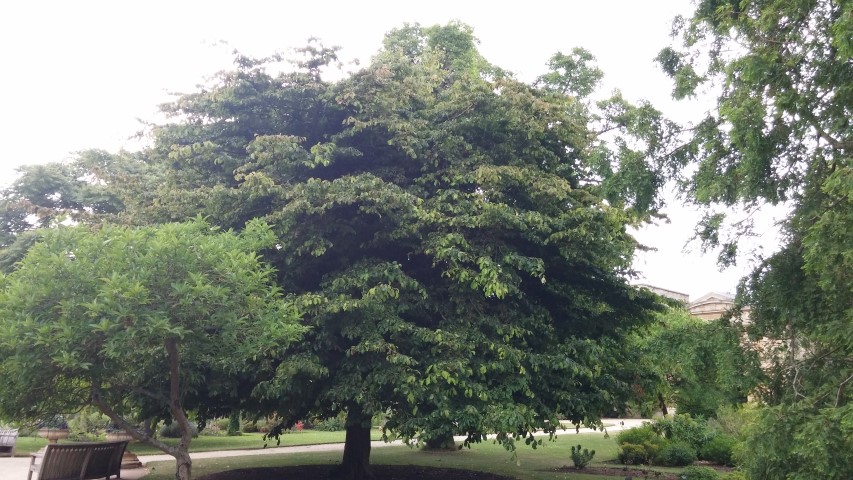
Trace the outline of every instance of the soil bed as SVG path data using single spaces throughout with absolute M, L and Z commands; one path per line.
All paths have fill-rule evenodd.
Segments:
M 630 476 L 637 479 L 664 480 L 677 480 L 677 474 L 668 472 L 662 472 L 651 470 L 646 470 L 632 469 L 626 470 L 621 467 L 587 467 L 581 470 L 571 467 L 563 467 L 551 470 L 555 472 L 572 473 L 581 473 L 589 475 L 598 475 L 609 478 L 614 478 L 623 479 Z

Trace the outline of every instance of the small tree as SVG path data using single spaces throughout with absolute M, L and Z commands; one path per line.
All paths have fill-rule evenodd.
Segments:
M 235 410 L 250 391 L 254 372 L 264 371 L 265 360 L 299 335 L 296 313 L 269 282 L 274 271 L 260 262 L 255 249 L 273 246 L 275 239 L 266 225 L 252 221 L 240 235 L 218 231 L 199 219 L 191 223 L 133 229 L 109 226 L 96 229 L 85 227 L 63 227 L 41 232 L 41 241 L 32 247 L 17 269 L 0 281 L 0 416 L 35 418 L 46 412 L 73 411 L 91 403 L 136 439 L 150 444 L 177 458 L 176 479 L 191 479 L 191 461 L 187 451 L 192 437 L 189 412 L 194 412 L 202 424 L 209 417 Z M 140 418 L 154 417 L 177 423 L 182 440 L 172 447 L 133 427 L 132 412 Z

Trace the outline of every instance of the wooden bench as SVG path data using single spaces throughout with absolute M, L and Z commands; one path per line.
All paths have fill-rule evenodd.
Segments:
M 18 429 L 0 429 L 0 456 L 7 456 L 14 457 L 16 442 L 18 435 Z
M 119 441 L 117 442 L 92 442 L 82 443 L 48 444 L 43 453 L 32 454 L 28 480 L 31 480 L 34 472 L 38 472 L 38 480 L 78 480 L 101 479 L 120 478 L 122 456 L 129 441 Z M 40 458 L 40 463 L 35 461 Z

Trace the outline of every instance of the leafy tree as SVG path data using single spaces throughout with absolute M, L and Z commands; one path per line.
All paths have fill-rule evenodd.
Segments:
M 261 371 L 301 332 L 293 306 L 283 301 L 278 289 L 269 285 L 275 273 L 261 262 L 255 250 L 272 246 L 275 238 L 268 226 L 253 221 L 239 234 L 218 231 L 199 219 L 191 223 L 142 228 L 102 227 L 63 227 L 37 231 L 40 237 L 14 272 L 0 278 L 0 413 L 7 418 L 37 418 L 57 412 L 69 412 L 92 404 L 135 438 L 151 444 L 177 458 L 176 479 L 190 479 L 192 465 L 187 451 L 192 437 L 188 414 L 194 413 L 200 422 L 240 407 L 244 392 L 252 386 L 254 372 Z M 137 421 L 153 417 L 177 423 L 182 440 L 172 447 L 133 427 Z
M 853 324 L 853 134 L 853 87 L 853 4 L 848 0 L 783 1 L 779 0 L 730 1 L 706 0 L 698 2 L 693 19 L 679 19 L 676 26 L 684 41 L 684 49 L 664 49 L 657 60 L 676 80 L 676 96 L 691 95 L 699 85 L 712 84 L 719 86 L 718 108 L 697 124 L 687 148 L 698 168 L 684 182 L 692 200 L 708 206 L 741 204 L 754 209 L 785 201 L 791 210 L 785 222 L 785 238 L 780 251 L 767 258 L 740 287 L 740 303 L 750 306 L 753 335 L 776 340 L 779 351 L 769 359 L 775 364 L 764 397 L 769 406 L 760 419 L 759 434 L 754 435 L 746 448 L 748 473 L 755 478 L 847 478 L 853 469 L 853 406 L 849 386 L 853 377 L 853 346 L 849 333 Z M 720 235 L 726 223 L 719 213 L 710 213 L 699 233 L 711 245 L 722 245 L 722 261 L 731 261 L 736 253 L 738 230 L 729 238 Z
M 758 358 L 756 352 L 741 342 L 745 340 L 741 325 L 731 323 L 727 320 L 705 321 L 692 316 L 682 307 L 671 307 L 666 311 L 658 314 L 658 322 L 643 330 L 636 333 L 629 343 L 629 348 L 635 349 L 651 376 L 637 381 L 639 402 L 651 403 L 665 411 L 667 402 L 675 403 L 678 412 L 704 417 L 713 417 L 720 405 L 734 405 L 744 402 L 761 377 Z
M 99 150 L 89 150 L 80 153 L 73 161 L 21 167 L 17 178 L 6 188 L 0 191 L 0 270 L 7 273 L 13 270 L 15 263 L 22 259 L 37 237 L 32 230 L 64 224 L 99 224 L 106 221 L 117 221 L 119 213 L 128 211 L 128 206 L 151 202 L 150 194 L 158 183 L 158 168 L 145 164 L 133 154 L 123 152 L 112 154 Z
M 155 202 L 131 213 L 158 223 L 201 213 L 223 227 L 238 228 L 253 217 L 265 219 L 280 237 L 280 248 L 267 252 L 282 288 L 293 293 L 310 329 L 303 342 L 292 344 L 277 366 L 277 375 L 256 387 L 257 409 L 275 410 L 284 420 L 281 429 L 310 414 L 329 418 L 346 411 L 347 436 L 341 475 L 351 479 L 369 477 L 369 427 L 374 413 L 387 414 L 386 428 L 413 440 L 464 434 L 471 443 L 493 432 L 510 449 L 519 438 L 534 444 L 533 430 L 555 431 L 559 418 L 592 423 L 628 398 L 635 365 L 620 343 L 627 331 L 648 321 L 657 301 L 626 284 L 635 243 L 625 229 L 655 215 L 670 127 L 650 105 L 632 105 L 619 96 L 596 104 L 586 97 L 601 76 L 584 50 L 553 57 L 554 71 L 530 86 L 481 58 L 469 27 L 455 24 L 428 28 L 409 26 L 388 33 L 383 48 L 364 69 L 334 84 L 322 80 L 322 69 L 335 61 L 335 50 L 312 43 L 293 72 L 270 74 L 283 58 L 251 59 L 238 55 L 236 71 L 222 73 L 215 83 L 163 107 L 176 121 L 156 127 L 145 161 L 168 170 Z

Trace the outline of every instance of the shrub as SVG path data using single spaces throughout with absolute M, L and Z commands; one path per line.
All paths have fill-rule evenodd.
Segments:
M 713 469 L 708 467 L 694 466 L 689 466 L 682 471 L 678 476 L 678 480 L 719 480 L 719 474 Z
M 167 438 L 180 438 L 181 435 L 179 427 L 177 422 L 173 422 L 165 425 L 159 430 L 159 436 Z M 190 422 L 191 433 L 192 431 L 192 437 L 197 437 L 199 433 L 196 425 Z
M 619 461 L 624 464 L 648 464 L 656 457 L 657 453 L 666 442 L 661 436 L 660 437 L 648 423 L 642 426 L 620 432 L 617 436 L 617 443 L 622 447 L 622 451 L 619 455 Z
M 733 466 L 733 450 L 737 442 L 735 438 L 725 434 L 718 434 L 705 444 L 700 451 L 699 454 L 702 459 L 714 462 L 723 465 Z
M 689 465 L 696 461 L 697 457 L 696 452 L 689 443 L 678 441 L 674 441 L 666 444 L 661 448 L 655 457 L 655 462 L 660 465 L 667 466 L 684 466 Z
M 341 431 L 346 429 L 345 422 L 341 416 L 333 417 L 327 418 L 315 423 L 315 429 L 321 431 L 333 432 L 334 431 Z
M 641 465 L 650 463 L 653 456 L 649 451 L 648 446 L 651 444 L 639 445 L 628 443 L 621 444 L 621 450 L 618 456 L 619 462 L 626 465 Z
M 571 456 L 574 466 L 578 469 L 582 469 L 586 467 L 591 461 L 595 454 L 595 450 L 590 451 L 589 449 L 581 449 L 581 445 L 579 443 L 577 447 L 571 446 Z
M 646 442 L 656 443 L 660 443 L 660 436 L 655 432 L 650 424 L 644 424 L 643 426 L 621 431 L 617 436 L 616 440 L 619 445 L 627 444 L 640 445 Z
M 230 420 L 227 418 L 218 418 L 211 424 L 217 429 L 221 431 L 224 431 L 228 429 L 229 424 Z
M 97 435 L 102 431 L 110 424 L 110 419 L 106 416 L 93 408 L 89 407 L 83 409 L 71 418 L 68 422 L 69 428 L 73 434 L 84 435 Z
M 228 436 L 238 436 L 241 434 L 240 427 L 240 413 L 233 413 L 228 420 L 226 427 L 226 431 Z
M 670 418 L 663 418 L 658 420 L 651 425 L 651 428 L 669 440 L 688 443 L 695 451 L 699 451 L 704 445 L 713 435 L 704 419 L 695 419 L 687 414 L 678 414 Z

